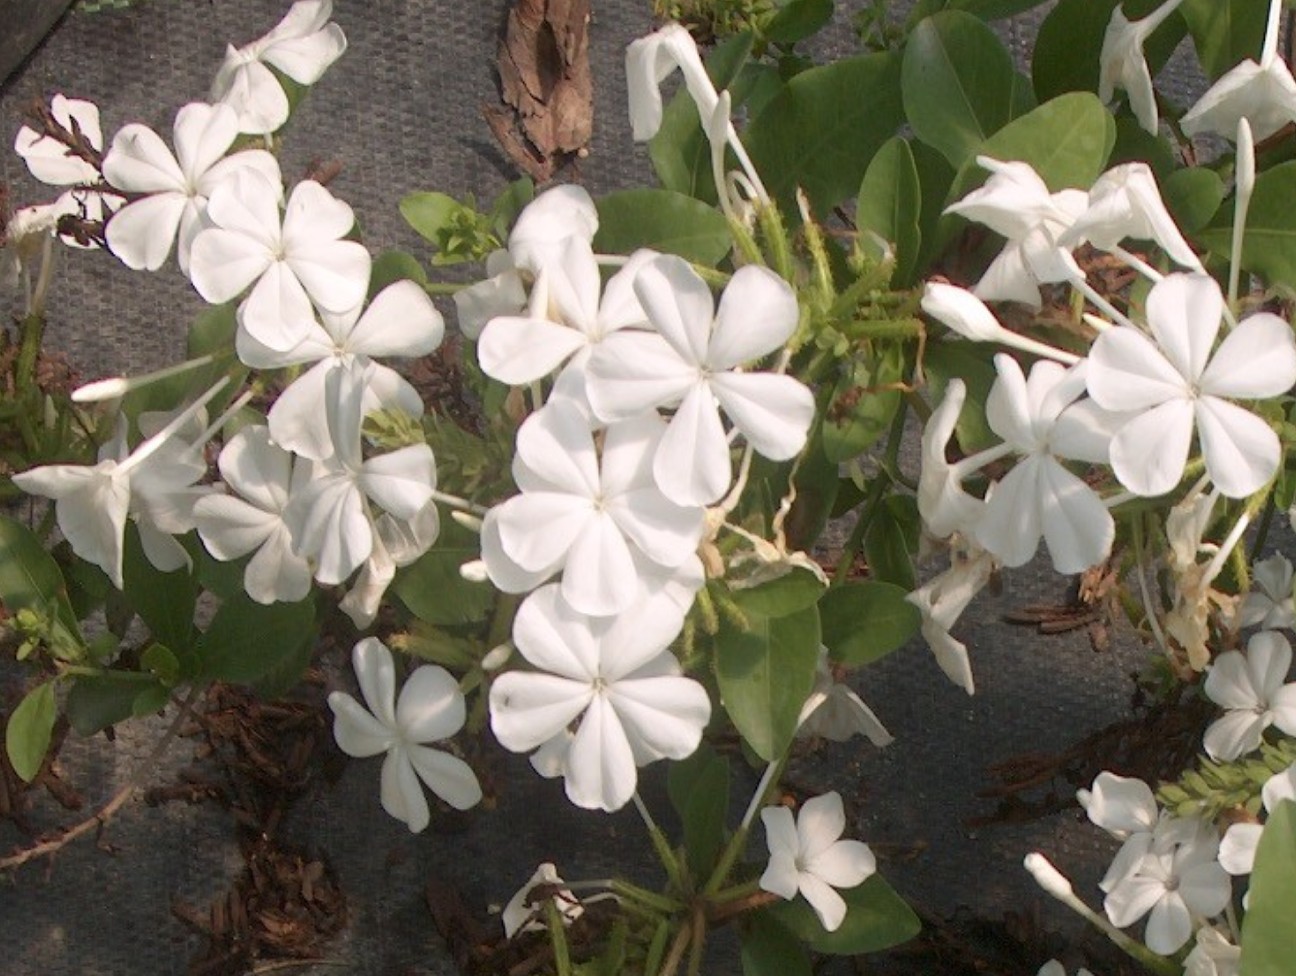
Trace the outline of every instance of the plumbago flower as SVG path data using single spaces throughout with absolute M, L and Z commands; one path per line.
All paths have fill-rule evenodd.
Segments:
M 1100 58 L 1098 96 L 1105 103 L 1110 102 L 1116 89 L 1124 89 L 1128 95 L 1131 108 L 1142 129 L 1155 136 L 1159 133 L 1158 114 L 1151 74 L 1143 52 L 1145 42 L 1181 4 L 1184 0 L 1168 0 L 1147 16 L 1131 23 L 1120 4 L 1115 7 L 1104 37 Z
M 451 738 L 464 724 L 466 714 L 464 698 L 455 679 L 443 668 L 433 665 L 421 665 L 410 674 L 397 699 L 395 691 L 395 666 L 389 649 L 376 638 L 367 638 L 354 645 L 353 666 L 368 710 L 346 692 L 331 692 L 327 701 L 334 714 L 334 738 L 343 752 L 358 759 L 386 753 L 382 768 L 380 800 L 385 811 L 417 833 L 428 827 L 430 812 L 420 781 L 454 809 L 467 810 L 481 801 L 482 791 L 472 768 L 459 758 L 425 744 Z
M 299 554 L 316 561 L 315 578 L 327 585 L 341 583 L 370 558 L 374 548 L 375 530 L 370 501 L 398 520 L 412 520 L 422 512 L 435 493 L 436 468 L 431 449 L 425 444 L 415 444 L 365 460 L 362 455 L 361 432 L 370 366 L 364 370 L 334 370 L 329 374 L 326 401 L 335 452 L 326 460 L 319 463 L 311 483 L 293 495 L 282 513 Z
M 545 261 L 532 294 L 534 309 L 526 316 L 498 316 L 487 323 L 480 336 L 477 353 L 483 372 L 505 384 L 520 385 L 536 381 L 562 367 L 555 382 L 553 396 L 570 399 L 588 416 L 590 411 L 585 391 L 585 369 L 593 352 L 608 335 L 623 329 L 648 326 L 647 319 L 633 288 L 638 271 L 657 255 L 645 249 L 634 253 L 623 267 L 609 279 L 601 294 L 599 267 L 590 246 L 582 237 L 569 237 L 556 258 Z
M 1293 566 L 1281 553 L 1275 552 L 1266 559 L 1258 561 L 1252 567 L 1252 588 L 1241 605 L 1240 614 L 1241 627 L 1257 625 L 1266 630 L 1291 629 L 1296 626 L 1296 602 L 1293 591 Z
M 947 450 L 954 433 L 966 396 L 966 385 L 960 379 L 952 379 L 947 385 L 941 401 L 932 414 L 924 428 L 921 440 L 921 465 L 918 492 L 918 507 L 925 529 L 935 539 L 946 539 L 956 533 L 970 536 L 985 509 L 985 503 L 962 489 L 961 480 L 965 470 L 958 464 L 949 464 Z
M 983 300 L 1018 301 L 1038 309 L 1042 303 L 1039 285 L 1084 278 L 1069 251 L 1056 241 L 1088 207 L 1089 197 L 1085 191 L 1068 189 L 1053 194 L 1032 167 L 1023 162 L 1005 162 L 978 155 L 977 164 L 992 174 L 984 184 L 944 211 L 983 224 L 1007 239 L 1004 247 L 975 286 L 974 294 Z
M 798 738 L 820 737 L 837 742 L 845 742 L 857 734 L 865 735 L 874 746 L 883 747 L 895 740 L 875 714 L 847 684 L 834 675 L 827 648 L 820 645 L 814 686 L 800 712 L 796 734 Z
M 634 289 L 656 333 L 623 330 L 604 340 L 590 358 L 586 391 L 596 416 L 608 422 L 628 419 L 660 406 L 675 410 L 652 460 L 653 475 L 665 496 L 681 505 L 705 505 L 716 501 L 728 490 L 732 477 L 729 440 L 720 417 L 721 409 L 755 452 L 776 461 L 791 459 L 802 450 L 815 409 L 812 392 L 796 379 L 779 373 L 744 372 L 742 366 L 780 349 L 795 332 L 799 315 L 795 294 L 787 283 L 767 269 L 749 265 L 736 272 L 723 293 L 717 312 L 709 287 L 682 258 L 663 255 L 647 261 L 634 280 Z
M 208 201 L 206 216 L 213 226 L 201 231 L 194 240 L 190 259 L 190 277 L 199 294 L 214 305 L 230 301 L 252 286 L 239 309 L 239 323 L 255 341 L 273 350 L 288 351 L 310 336 L 316 324 L 313 305 L 328 313 L 342 315 L 358 307 L 366 294 L 371 264 L 369 253 L 360 243 L 343 239 L 356 223 L 351 207 L 314 181 L 302 181 L 293 190 L 281 219 L 279 208 L 281 188 L 254 170 L 243 168 L 216 187 Z
M 268 415 L 270 433 L 277 444 L 304 457 L 322 461 L 332 454 L 333 446 L 324 405 L 329 377 L 337 369 L 351 369 L 368 377 L 363 407 L 365 414 L 381 408 L 397 408 L 416 417 L 423 413 L 422 399 L 412 385 L 391 368 L 373 361 L 373 357 L 418 357 L 437 349 L 444 335 L 444 320 L 422 287 L 411 281 L 398 281 L 379 292 L 362 312 L 360 305 L 341 315 L 322 314 L 321 321 L 313 321 L 306 336 L 288 351 L 278 351 L 257 341 L 241 321 L 235 343 L 241 361 L 259 370 L 313 364 L 280 393 Z
M 310 461 L 295 458 L 272 442 L 268 428 L 254 425 L 241 430 L 226 442 L 217 462 L 223 482 L 236 494 L 209 494 L 197 502 L 193 511 L 198 533 L 208 551 L 218 560 L 229 561 L 256 551 L 244 570 L 244 588 L 252 599 L 262 604 L 303 600 L 309 592 L 312 573 L 308 561 L 293 551 L 291 534 L 282 516 L 290 498 L 310 481 L 313 471 Z
M 346 37 L 339 26 L 328 22 L 332 12 L 332 0 L 299 0 L 277 26 L 260 39 L 240 48 L 230 45 L 212 86 L 211 99 L 228 105 L 236 112 L 240 131 L 251 134 L 271 133 L 280 128 L 288 119 L 290 108 L 287 96 L 271 67 L 301 85 L 313 85 L 324 72 L 346 49 Z
M 1248 876 L 1253 871 L 1256 851 L 1265 825 L 1258 823 L 1238 822 L 1230 825 L 1221 840 L 1219 858 L 1221 865 L 1231 876 Z M 1267 815 L 1272 815 L 1280 804 L 1286 801 L 1296 801 L 1296 765 L 1291 765 L 1286 770 L 1270 777 L 1264 784 L 1261 791 L 1262 805 Z
M 255 170 L 272 186 L 280 189 L 282 180 L 277 159 L 266 150 L 246 150 L 226 156 L 239 134 L 237 116 L 228 106 L 191 103 L 178 110 L 173 129 L 174 155 L 154 131 L 141 124 L 126 125 L 115 136 L 103 163 L 104 177 L 113 186 L 130 194 L 148 194 L 120 209 L 107 224 L 106 235 L 110 249 L 128 268 L 154 270 L 160 269 L 178 238 L 177 254 L 180 271 L 187 273 L 192 242 L 201 229 L 208 199 L 216 186 L 241 169 Z
M 867 845 L 860 841 L 840 839 L 846 825 L 842 801 L 839 793 L 832 792 L 806 800 L 796 818 L 786 806 L 767 807 L 760 811 L 771 859 L 758 882 L 761 888 L 787 900 L 801 893 L 814 910 L 825 930 L 835 932 L 845 918 L 847 905 L 835 889 L 850 889 L 862 883 L 877 870 L 875 857 Z
M 659 418 L 651 414 L 608 426 L 600 452 L 579 410 L 560 400 L 531 415 L 518 431 L 513 473 L 521 493 L 493 508 L 486 517 L 482 532 L 484 561 L 492 582 L 505 592 L 525 592 L 562 570 L 562 596 L 578 612 L 604 616 L 627 610 L 645 591 L 635 556 L 670 570 L 682 567 L 695 553 L 705 528 L 702 507 L 678 505 L 666 497 L 655 485 L 650 465 L 665 428 Z
M 501 913 L 501 919 L 507 939 L 511 939 L 520 932 L 546 931 L 544 907 L 550 901 L 558 908 L 560 917 L 566 926 L 585 913 L 579 900 L 571 891 L 563 886 L 563 881 L 552 862 L 542 862 L 531 877 L 510 899 Z M 543 886 L 551 892 L 544 897 L 532 898 L 533 889 Z
M 1005 477 L 994 484 L 975 530 L 979 543 L 1007 567 L 1021 566 L 1032 558 L 1043 535 L 1056 571 L 1076 574 L 1102 561 L 1109 554 L 1115 533 L 1113 518 L 1096 492 L 1061 464 L 1058 458 L 1106 464 L 1112 429 L 1124 418 L 1103 411 L 1091 400 L 1079 400 L 1085 391 L 1086 363 L 1068 369 L 1047 360 L 1034 363 L 1027 379 L 1014 358 L 1000 353 L 994 360 L 999 376 L 989 395 L 985 409 L 989 425 L 1021 459 Z
M 1276 631 L 1263 631 L 1252 636 L 1247 645 L 1246 656 L 1237 651 L 1225 652 L 1218 657 L 1208 673 L 1204 685 L 1206 696 L 1229 711 L 1208 728 L 1204 737 L 1204 748 L 1215 760 L 1232 761 L 1259 748 L 1265 729 L 1272 725 L 1289 735 L 1296 736 L 1296 682 L 1284 683 L 1292 663 L 1292 649 L 1286 638 Z
M 1151 338 L 1131 327 L 1111 327 L 1098 336 L 1089 355 L 1087 383 L 1091 397 L 1106 410 L 1129 412 L 1134 416 L 1117 429 L 1111 444 L 1111 466 L 1122 484 L 1137 495 L 1162 495 L 1176 486 L 1183 474 L 1195 428 L 1208 475 L 1226 497 L 1242 498 L 1260 489 L 1276 473 L 1282 452 L 1277 436 L 1264 420 L 1231 401 L 1235 399 L 1266 399 L 1285 393 L 1296 381 L 1296 344 L 1289 324 L 1271 313 L 1254 314 L 1241 322 L 1212 353 L 1225 305 L 1218 283 L 1206 275 L 1173 274 L 1153 286 L 1146 301 L 1146 312 Z
M 668 647 L 683 627 L 683 613 L 665 596 L 642 600 L 617 617 L 592 618 L 571 608 L 555 584 L 540 587 L 522 603 L 514 622 L 513 639 L 519 652 L 537 671 L 510 671 L 494 679 L 490 691 L 491 727 L 500 743 L 513 752 L 530 752 L 565 734 L 569 724 L 580 722 L 561 763 L 568 796 L 579 807 L 612 811 L 628 803 L 637 785 L 636 767 L 664 758 L 683 759 L 695 752 L 712 706 L 703 685 L 683 675 Z
M 951 635 L 950 630 L 974 597 L 987 585 L 996 567 L 994 557 L 973 542 L 955 535 L 955 544 L 951 546 L 951 565 L 948 569 L 906 596 L 906 600 L 918 608 L 922 617 L 921 632 L 946 677 L 972 695 L 975 687 L 966 646 Z

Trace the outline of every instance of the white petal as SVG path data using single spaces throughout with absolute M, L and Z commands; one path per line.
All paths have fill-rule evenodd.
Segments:
M 399 519 L 413 519 L 431 499 L 436 482 L 436 467 L 431 448 L 424 444 L 414 444 L 364 461 L 358 481 L 359 487 L 371 500 Z
M 334 715 L 334 739 L 345 754 L 356 758 L 366 758 L 385 751 L 392 742 L 392 732 L 348 694 L 335 691 L 328 696 L 328 704 Z
M 328 24 L 325 28 L 304 37 L 277 42 L 265 51 L 263 59 L 300 84 L 309 85 L 316 83 L 327 68 L 345 52 L 347 44 L 342 30 L 337 24 Z
M 108 222 L 105 231 L 109 248 L 124 264 L 133 269 L 154 271 L 161 267 L 169 254 L 188 200 L 179 193 L 159 193 L 141 199 L 118 210 Z
M 605 697 L 596 693 L 586 710 L 571 746 L 566 779 L 566 794 L 575 805 L 588 809 L 600 809 L 610 812 L 618 809 L 628 803 L 637 784 L 637 773 L 631 748 L 620 722 Z
M 1209 726 L 1203 738 L 1204 748 L 1213 759 L 1229 762 L 1248 754 L 1259 748 L 1264 730 L 1267 724 L 1264 717 L 1252 711 L 1230 711 Z
M 177 162 L 186 179 L 186 189 L 196 189 L 199 178 L 225 155 L 239 134 L 237 115 L 229 106 L 218 104 L 190 103 L 179 109 L 175 120 L 173 132 Z
M 210 228 L 199 233 L 194 240 L 190 255 L 190 276 L 195 288 L 206 301 L 215 304 L 227 302 L 240 294 L 263 274 L 273 263 L 270 251 L 261 243 L 245 235 L 219 228 Z M 281 344 L 275 348 L 291 348 Z
M 408 745 L 406 749 L 409 762 L 418 776 L 436 796 L 457 810 L 468 810 L 482 800 L 482 790 L 473 769 L 460 758 L 441 751 L 418 745 Z
M 842 836 L 846 825 L 844 809 L 840 794 L 834 791 L 810 798 L 802 806 L 797 819 L 799 860 L 804 864 L 828 850 Z
M 1104 907 L 1109 920 L 1119 928 L 1125 928 L 1133 924 L 1150 911 L 1166 893 L 1165 885 L 1162 881 L 1145 875 L 1137 874 L 1128 878 L 1109 892 L 1104 900 Z
M 876 860 L 868 846 L 862 842 L 854 840 L 839 840 L 826 850 L 806 862 L 806 870 L 835 888 L 854 888 L 876 871 Z
M 221 561 L 236 559 L 256 549 L 271 536 L 281 521 L 278 515 L 264 510 L 235 497 L 222 494 L 211 494 L 199 500 L 195 507 L 194 514 L 199 534 L 211 555 Z
M 509 385 L 522 385 L 549 375 L 578 350 L 586 346 L 588 339 L 578 330 L 544 319 L 519 316 L 501 316 L 490 320 L 482 331 L 477 351 L 482 370 L 494 379 Z
M 674 406 L 699 380 L 699 370 L 681 358 L 660 335 L 625 329 L 613 334 L 597 345 L 589 361 L 586 378 L 588 399 L 596 415 L 606 422 L 630 419 L 657 406 Z
M 464 698 L 455 679 L 444 668 L 433 665 L 421 665 L 409 676 L 401 690 L 395 711 L 396 725 L 405 741 L 415 743 L 426 743 L 450 738 L 463 727 L 466 715 Z
M 278 522 L 272 532 L 246 566 L 244 576 L 244 587 L 250 597 L 257 603 L 296 602 L 305 598 L 312 587 L 312 574 L 310 563 L 292 550 L 290 533 L 282 522 Z
M 1056 572 L 1066 574 L 1079 573 L 1101 562 L 1109 555 L 1115 536 L 1114 520 L 1098 495 L 1082 480 L 1049 457 L 1042 464 L 1037 485 L 1044 537 Z
M 1090 351 L 1087 381 L 1090 394 L 1103 408 L 1115 411 L 1139 411 L 1188 395 L 1189 385 L 1184 377 L 1146 336 L 1129 327 L 1115 327 L 1102 333 L 1095 341 Z
M 362 244 L 346 240 L 323 240 L 310 243 L 294 243 L 285 261 L 311 298 L 323 311 L 341 313 L 353 308 L 363 301 L 368 284 L 371 268 L 371 260 L 368 252 Z
M 1273 397 L 1287 392 L 1296 382 L 1296 346 L 1290 325 L 1278 316 L 1268 313 L 1259 313 L 1246 318 L 1224 339 L 1201 377 L 1201 391 L 1220 397 L 1258 399 Z
M 1228 401 L 1211 396 L 1201 396 L 1196 402 L 1196 418 L 1198 434 L 1207 470 L 1213 482 L 1226 497 L 1243 498 L 1259 490 L 1275 475 L 1281 462 L 1282 450 L 1277 436 L 1267 423 L 1256 415 Z
M 711 703 L 703 686 L 689 677 L 663 677 L 619 680 L 609 687 L 608 696 L 636 752 L 656 758 L 684 759 L 695 751 L 711 714 Z
M 440 345 L 444 332 L 444 321 L 423 288 L 413 281 L 398 281 L 376 295 L 347 337 L 348 350 L 372 356 L 420 356 L 428 354 Z
M 1147 297 L 1146 312 L 1148 323 L 1161 350 L 1180 375 L 1192 383 L 1201 378 L 1220 327 L 1224 306 L 1224 298 L 1217 283 L 1207 275 L 1171 274 L 1153 286 Z
M 256 340 L 274 350 L 286 351 L 296 346 L 310 335 L 317 325 L 310 297 L 290 267 L 282 261 L 272 261 L 266 268 L 239 309 L 239 324 Z M 200 234 L 196 240 L 191 262 L 195 261 L 200 248 L 216 230 L 209 230 Z M 252 259 L 248 258 L 244 266 L 250 268 Z M 198 265 L 191 263 L 191 270 Z
M 815 411 L 813 394 L 804 384 L 790 376 L 765 373 L 733 373 L 713 374 L 710 386 L 725 413 L 758 454 L 776 461 L 788 460 L 797 455 L 804 446 Z
M 845 919 L 847 907 L 843 898 L 830 886 L 812 874 L 804 873 L 800 875 L 799 885 L 800 891 L 814 910 L 822 925 L 826 931 L 835 931 Z
M 1183 899 L 1177 892 L 1170 892 L 1153 906 L 1147 925 L 1145 940 L 1149 950 L 1164 955 L 1169 955 L 1177 951 L 1188 941 L 1192 933 L 1192 921 Z
M 1192 436 L 1194 412 L 1189 400 L 1173 399 L 1141 414 L 1127 423 L 1116 433 L 1111 445 L 1111 463 L 1116 476 L 1125 487 L 1136 494 L 1147 496 L 1161 495 L 1173 489 L 1182 477 Z
M 1221 841 L 1219 852 L 1219 863 L 1228 874 L 1236 876 L 1247 876 L 1253 871 L 1255 855 L 1263 828 L 1263 824 L 1251 823 L 1236 823 L 1229 826 Z
M 715 306 L 709 288 L 685 260 L 672 255 L 660 255 L 645 263 L 634 282 L 635 292 L 652 325 L 683 361 L 699 367 L 706 363 Z
M 104 160 L 103 170 L 105 179 L 116 188 L 136 193 L 153 193 L 169 191 L 185 192 L 185 179 L 179 165 L 161 137 L 145 126 L 131 123 L 118 131 Z
M 379 722 L 389 729 L 395 730 L 395 666 L 389 649 L 379 639 L 370 637 L 361 640 L 353 647 L 352 662 L 362 694 L 366 703 Z
M 284 389 L 272 405 L 267 418 L 270 433 L 276 444 L 307 459 L 322 460 L 332 455 L 334 448 L 325 405 L 328 375 L 337 365 L 337 360 L 331 357 L 318 362 Z
M 389 752 L 382 766 L 380 796 L 383 808 L 389 815 L 405 823 L 413 834 L 425 829 L 430 821 L 430 813 L 425 795 L 412 766 L 403 748 L 397 744 Z
M 607 616 L 622 612 L 632 603 L 640 589 L 634 563 L 627 542 L 608 512 L 597 512 L 587 519 L 572 544 L 565 560 L 562 584 L 562 595 L 576 611 L 594 616 Z
M 706 366 L 715 371 L 726 370 L 763 357 L 783 346 L 796 330 L 799 314 L 796 297 L 791 288 L 783 279 L 767 268 L 751 265 L 738 269 L 722 294 L 712 329 L 706 357 Z
M 550 674 L 519 672 L 514 671 L 500 676 L 491 684 L 490 699 L 491 728 L 501 745 L 514 752 L 528 752 L 559 734 L 585 710 L 593 693 L 591 686 Z
M 591 432 L 580 413 L 567 404 L 552 404 L 530 416 L 518 431 L 516 458 L 513 467 L 514 478 L 523 491 L 555 491 L 589 499 L 600 493 L 600 476 L 596 452 Z
M 1036 455 L 1022 460 L 1000 481 L 995 484 L 983 514 L 975 529 L 976 540 L 1007 567 L 1022 566 L 1034 556 L 1042 533 L 1041 518 L 1041 467 L 1052 460 Z

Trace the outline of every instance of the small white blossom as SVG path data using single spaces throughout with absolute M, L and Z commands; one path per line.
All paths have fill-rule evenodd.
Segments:
M 1293 566 L 1283 554 L 1275 552 L 1269 558 L 1255 562 L 1252 568 L 1252 588 L 1242 604 L 1240 622 L 1243 627 L 1258 625 L 1264 630 L 1291 629 L 1296 625 L 1296 606 L 1293 595 Z
M 1296 682 L 1285 684 L 1292 660 L 1292 649 L 1286 638 L 1276 631 L 1261 631 L 1250 638 L 1245 656 L 1239 651 L 1228 651 L 1218 657 L 1208 673 L 1204 685 L 1206 696 L 1227 710 L 1225 715 L 1211 724 L 1204 735 L 1204 748 L 1215 760 L 1232 761 L 1259 748 L 1265 729 L 1272 725 L 1289 735 L 1296 735 Z

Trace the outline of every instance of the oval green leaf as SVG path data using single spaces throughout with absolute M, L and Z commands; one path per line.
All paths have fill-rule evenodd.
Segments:
M 1260 838 L 1250 882 L 1248 908 L 1242 928 L 1242 976 L 1287 976 L 1291 973 L 1293 956 L 1292 925 L 1292 910 L 1296 902 L 1296 801 L 1285 800 L 1269 816 Z
M 814 606 L 826 591 L 824 584 L 812 572 L 802 569 L 794 569 L 784 575 L 751 588 L 731 589 L 731 597 L 741 610 L 747 613 L 770 618 L 786 616 Z
M 16 773 L 26 782 L 31 782 L 40 769 L 49 746 L 53 727 L 57 713 L 53 681 L 48 681 L 37 686 L 28 692 L 10 716 L 6 727 L 5 738 L 7 756 Z
M 209 679 L 238 683 L 252 683 L 275 670 L 284 660 L 294 658 L 303 644 L 310 641 L 314 634 L 314 600 L 310 598 L 294 603 L 258 604 L 243 592 L 222 604 L 208 629 L 198 640 L 196 646 L 203 676 Z
M 921 616 L 917 608 L 906 600 L 907 591 L 895 584 L 879 581 L 848 582 L 830 590 L 820 602 L 823 641 L 833 659 L 849 666 L 859 666 L 871 663 L 900 648 L 920 630 Z
M 595 250 L 605 253 L 628 254 L 639 248 L 650 248 L 661 252 L 674 254 L 706 266 L 715 266 L 728 254 L 731 242 L 727 220 L 719 211 L 692 197 L 668 189 L 639 188 L 609 194 L 598 200 L 599 228 L 594 240 Z
M 826 931 L 804 898 L 772 906 L 769 910 L 772 916 L 796 935 L 815 952 L 838 955 L 849 955 L 880 951 L 913 939 L 922 928 L 918 917 L 881 876 L 875 874 L 854 888 L 838 891 L 847 904 L 847 913 L 840 927 L 832 932 Z
M 905 288 L 912 285 L 921 244 L 920 219 L 922 204 L 922 194 L 918 171 L 908 142 L 896 136 L 884 144 L 870 163 L 860 187 L 857 199 L 856 226 L 861 233 L 871 232 L 894 246 L 895 262 L 892 283 L 894 287 Z
M 68 596 L 63 576 L 55 560 L 44 548 L 33 532 L 20 522 L 6 516 L 0 516 L 0 603 L 9 615 L 25 609 L 41 614 L 51 614 L 60 633 L 55 637 L 66 639 L 71 646 L 82 647 L 84 642 Z

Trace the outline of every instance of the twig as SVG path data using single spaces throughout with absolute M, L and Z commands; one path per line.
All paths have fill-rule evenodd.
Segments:
M 99 810 L 92 816 L 70 828 L 57 837 L 21 851 L 0 860 L 0 871 L 16 868 L 34 859 L 52 855 L 74 840 L 97 828 L 102 828 L 133 795 L 140 785 L 138 780 L 155 768 L 159 760 L 177 733 L 183 720 L 188 717 L 191 706 L 200 689 L 194 688 L 179 705 L 179 710 L 162 737 L 144 762 L 138 767 L 137 774 L 124 786 Z

